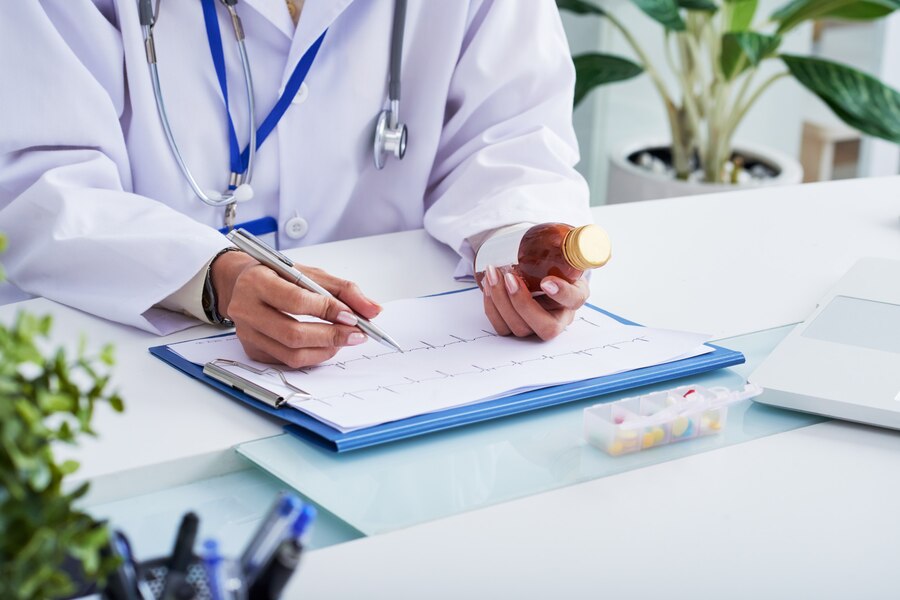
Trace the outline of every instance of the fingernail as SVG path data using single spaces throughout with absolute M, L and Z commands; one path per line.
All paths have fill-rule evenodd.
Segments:
M 491 286 L 497 285 L 499 281 L 498 273 L 495 267 L 488 265 L 487 269 L 487 273 L 488 281 Z
M 487 284 L 483 285 L 483 292 L 486 297 L 490 297 L 491 295 L 491 289 L 492 287 L 489 282 L 485 282 Z
M 353 332 L 348 336 L 347 341 L 347 346 L 352 346 L 359 345 L 363 343 L 367 340 L 367 336 L 362 333 L 357 332 Z
M 356 326 L 358 323 L 358 319 L 355 315 L 351 313 L 346 311 L 342 311 L 336 316 L 336 321 L 342 324 L 350 326 Z
M 557 294 L 559 291 L 559 286 L 555 282 L 551 281 L 545 281 L 541 283 L 541 287 L 544 292 L 551 296 Z
M 518 291 L 519 287 L 518 283 L 515 277 L 512 273 L 506 273 L 504 277 L 507 290 L 510 295 L 514 294 Z

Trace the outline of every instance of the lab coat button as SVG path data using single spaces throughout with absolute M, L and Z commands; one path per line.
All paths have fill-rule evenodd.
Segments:
M 309 89 L 306 83 L 304 81 L 300 86 L 297 92 L 292 100 L 292 103 L 297 104 L 301 104 L 305 102 L 307 98 L 309 93 Z
M 299 216 L 295 216 L 287 220 L 284 226 L 285 234 L 291 239 L 298 240 L 304 238 L 308 232 L 309 226 L 307 220 Z

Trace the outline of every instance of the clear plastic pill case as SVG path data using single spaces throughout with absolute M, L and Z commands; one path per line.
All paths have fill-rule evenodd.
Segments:
M 757 386 L 749 383 L 743 390 L 733 391 L 723 387 L 706 388 L 698 385 L 685 385 L 673 389 L 596 405 L 584 410 L 584 429 L 587 441 L 614 456 L 632 453 L 667 444 L 718 433 L 726 425 L 728 406 L 758 395 L 763 391 Z

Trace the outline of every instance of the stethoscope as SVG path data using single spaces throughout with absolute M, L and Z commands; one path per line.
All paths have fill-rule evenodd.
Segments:
M 229 13 L 241 61 L 248 107 L 249 142 L 245 153 L 246 157 L 239 170 L 233 163 L 227 188 L 222 193 L 201 188 L 185 161 L 176 142 L 167 113 L 159 78 L 153 30 L 158 18 L 160 0 L 156 0 L 154 8 L 152 0 L 138 0 L 139 15 L 156 105 L 165 136 L 180 170 L 195 194 L 208 206 L 225 208 L 225 225 L 227 229 L 233 228 L 236 218 L 236 204 L 253 198 L 253 190 L 251 185 L 257 142 L 257 131 L 252 73 L 247 53 L 243 28 L 235 7 L 239 0 L 219 0 Z M 377 169 L 384 169 L 388 155 L 402 160 L 406 153 L 408 134 L 406 125 L 401 122 L 399 112 L 401 91 L 400 76 L 407 0 L 395 0 L 395 6 L 392 31 L 388 83 L 389 108 L 381 111 L 377 119 L 373 144 L 374 163 Z M 311 63 L 325 34 L 311 48 Z M 308 56 L 304 56 L 300 62 L 304 62 Z

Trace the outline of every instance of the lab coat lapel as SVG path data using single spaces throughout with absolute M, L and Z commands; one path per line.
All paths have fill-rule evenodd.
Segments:
M 241 4 L 245 4 L 254 10 L 267 20 L 280 31 L 289 39 L 294 36 L 294 25 L 292 21 L 286 5 L 283 0 L 242 0 Z
M 303 8 L 290 51 L 283 78 L 282 85 L 285 85 L 296 65 L 305 52 L 342 13 L 353 0 L 306 0 Z M 325 44 L 327 47 L 327 35 Z

